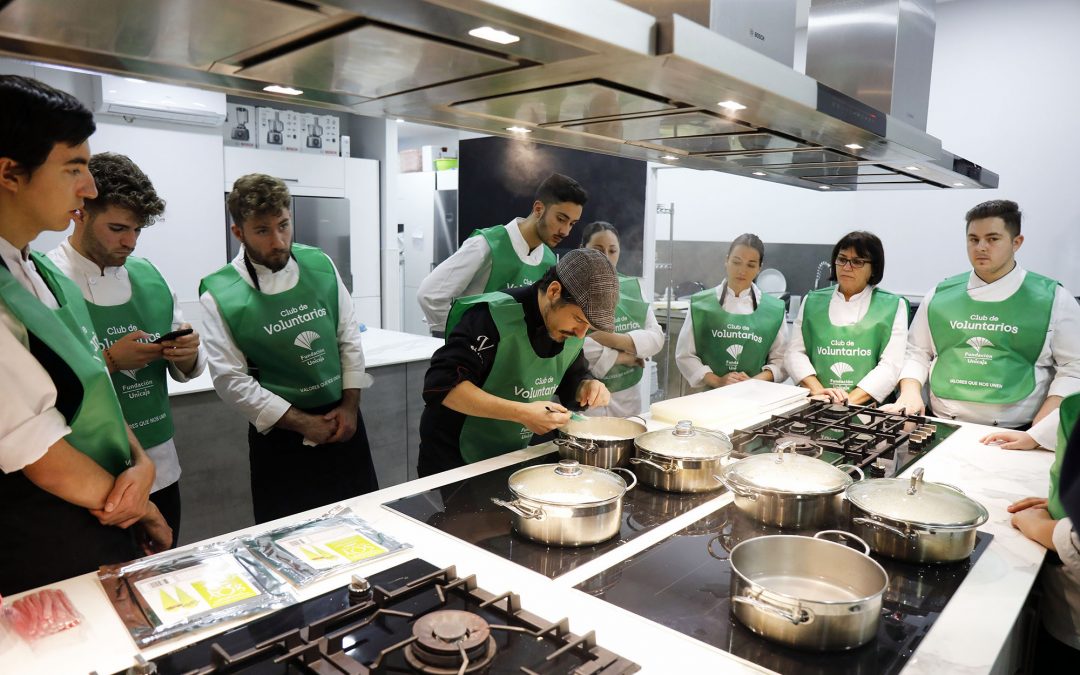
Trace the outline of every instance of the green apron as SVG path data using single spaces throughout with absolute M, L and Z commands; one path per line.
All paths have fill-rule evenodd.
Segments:
M 938 398 L 990 404 L 1008 404 L 1023 400 L 1035 390 L 1035 364 L 1044 345 L 1057 285 L 1056 281 L 1028 271 L 1019 289 L 1007 299 L 996 302 L 975 301 L 967 294 L 968 272 L 948 279 L 938 285 L 928 307 L 928 322 L 937 356 L 930 378 L 931 390 Z
M 838 388 L 849 392 L 876 367 L 889 341 L 901 297 L 874 287 L 869 307 L 861 321 L 849 326 L 834 326 L 829 317 L 829 306 L 837 287 L 833 286 L 809 292 L 804 301 L 802 333 L 807 354 L 819 379 L 826 388 Z
M 1080 416 L 1080 394 L 1073 394 L 1063 399 L 1059 408 L 1059 419 L 1055 459 L 1050 470 L 1050 487 L 1048 501 L 1048 509 L 1050 514 L 1055 520 L 1059 520 L 1067 516 L 1060 498 L 1060 474 L 1069 438 Z
M 172 330 L 173 301 L 171 292 L 158 270 L 145 259 L 130 256 L 125 264 L 131 286 L 131 297 L 126 303 L 110 306 L 97 305 L 87 301 L 87 308 L 103 348 L 108 348 L 125 335 L 138 329 L 150 334 L 146 341 L 151 341 Z M 168 362 L 162 358 L 139 369 L 112 373 L 111 378 L 125 418 L 142 446 L 146 448 L 157 446 L 173 437 L 174 431 L 166 379 Z
M 643 300 L 638 279 L 634 277 L 619 275 L 620 295 L 615 314 L 615 333 L 622 334 L 643 329 L 647 321 L 649 304 Z M 628 389 L 638 384 L 642 377 L 644 369 L 637 366 L 617 364 L 611 367 L 602 381 L 611 393 Z
M 301 409 L 310 409 L 340 401 L 342 394 L 342 374 L 337 336 L 338 318 L 338 281 L 330 259 L 317 248 L 293 243 L 292 251 L 299 268 L 298 283 L 290 290 L 271 295 L 260 292 L 240 277 L 231 263 L 201 281 L 200 294 L 208 290 L 216 303 L 235 343 L 248 359 L 252 374 L 262 386 Z
M 556 264 L 557 259 L 553 251 L 544 244 L 540 244 L 544 249 L 542 260 L 538 265 L 528 265 L 520 260 L 504 225 L 475 230 L 471 236 L 481 236 L 487 241 L 491 256 L 491 271 L 483 293 L 489 293 L 503 290 L 508 288 L 529 286 L 539 280 L 549 268 Z
M 55 296 L 60 306 L 59 310 L 51 310 L 17 281 L 5 267 L 0 266 L 0 295 L 13 315 L 35 336 L 65 362 L 82 385 L 83 393 L 81 403 L 68 423 L 72 430 L 64 440 L 85 454 L 114 476 L 132 465 L 131 450 L 123 415 L 102 357 L 82 293 L 45 255 L 31 251 L 31 257 L 39 273 Z
M 723 375 L 732 372 L 743 372 L 752 376 L 762 371 L 768 360 L 768 354 L 783 324 L 785 308 L 780 300 L 770 295 L 762 293 L 757 309 L 749 314 L 737 314 L 726 311 L 717 297 L 717 289 L 711 288 L 696 293 L 691 297 L 690 306 L 696 352 L 700 360 L 711 369 L 714 374 Z
M 530 342 L 522 305 L 509 295 L 497 292 L 457 299 L 452 307 L 447 323 L 447 335 L 466 310 L 475 305 L 486 303 L 498 330 L 499 338 L 494 362 L 490 372 L 481 389 L 487 393 L 503 399 L 521 402 L 550 399 L 561 382 L 563 376 L 582 350 L 583 338 L 566 338 L 562 351 L 554 357 L 542 358 L 537 356 Z M 533 432 L 516 422 L 469 416 L 464 423 L 459 439 L 459 452 L 466 463 L 472 463 L 526 447 Z

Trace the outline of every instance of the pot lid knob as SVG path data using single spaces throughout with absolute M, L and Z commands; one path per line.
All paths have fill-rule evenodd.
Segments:
M 910 481 L 910 485 L 907 491 L 908 496 L 917 494 L 922 484 L 923 480 L 924 469 L 921 467 L 915 470 L 912 475 Z
M 673 432 L 674 435 L 682 437 L 691 436 L 694 434 L 693 426 L 693 422 L 689 420 L 678 421 Z
M 583 473 L 578 461 L 571 459 L 564 459 L 559 461 L 558 465 L 555 469 L 555 474 L 566 476 L 576 476 Z
M 777 443 L 774 449 L 775 459 L 775 463 L 782 463 L 784 458 L 784 453 L 788 452 L 795 453 L 796 444 L 794 441 L 788 440 Z

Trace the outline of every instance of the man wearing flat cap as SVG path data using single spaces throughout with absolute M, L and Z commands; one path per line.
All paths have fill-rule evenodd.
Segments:
M 539 281 L 525 287 L 461 298 L 455 301 L 448 318 L 446 344 L 434 353 L 424 384 L 425 407 L 420 424 L 419 476 L 426 476 L 526 447 L 534 433 L 543 435 L 569 422 L 569 409 L 550 400 L 554 394 L 570 408 L 608 405 L 610 394 L 604 384 L 591 376 L 581 348 L 587 330 L 614 331 L 614 316 L 619 294 L 618 276 L 605 255 L 594 249 L 576 249 L 563 256 Z

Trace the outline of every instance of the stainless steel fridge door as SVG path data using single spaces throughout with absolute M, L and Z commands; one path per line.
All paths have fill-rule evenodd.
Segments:
M 311 197 L 293 197 L 294 242 L 318 247 L 328 255 L 337 267 L 338 271 L 351 294 L 353 282 L 351 270 L 349 203 L 345 198 Z
M 458 250 L 458 190 L 435 190 L 435 214 L 434 221 L 432 269 Z

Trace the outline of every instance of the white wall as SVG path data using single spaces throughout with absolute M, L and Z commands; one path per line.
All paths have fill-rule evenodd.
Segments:
M 1004 198 L 1018 201 L 1024 213 L 1025 244 L 1018 257 L 1024 266 L 1061 280 L 1074 294 L 1080 292 L 1080 210 L 1073 202 L 1075 157 L 1080 156 L 1080 137 L 1073 122 L 1080 100 L 1075 64 L 1080 63 L 1080 4 L 1074 0 L 957 0 L 937 5 L 937 29 L 927 131 L 942 140 L 946 149 L 977 162 L 1002 175 L 999 190 L 873 192 L 825 194 L 709 172 L 675 169 L 659 171 L 657 201 L 676 203 L 676 239 L 725 241 L 746 230 L 758 233 L 766 242 L 829 243 L 851 229 L 869 229 L 882 237 L 888 255 L 884 285 L 897 292 L 920 295 L 942 278 L 968 267 L 964 243 L 963 216 L 968 208 L 984 200 Z

